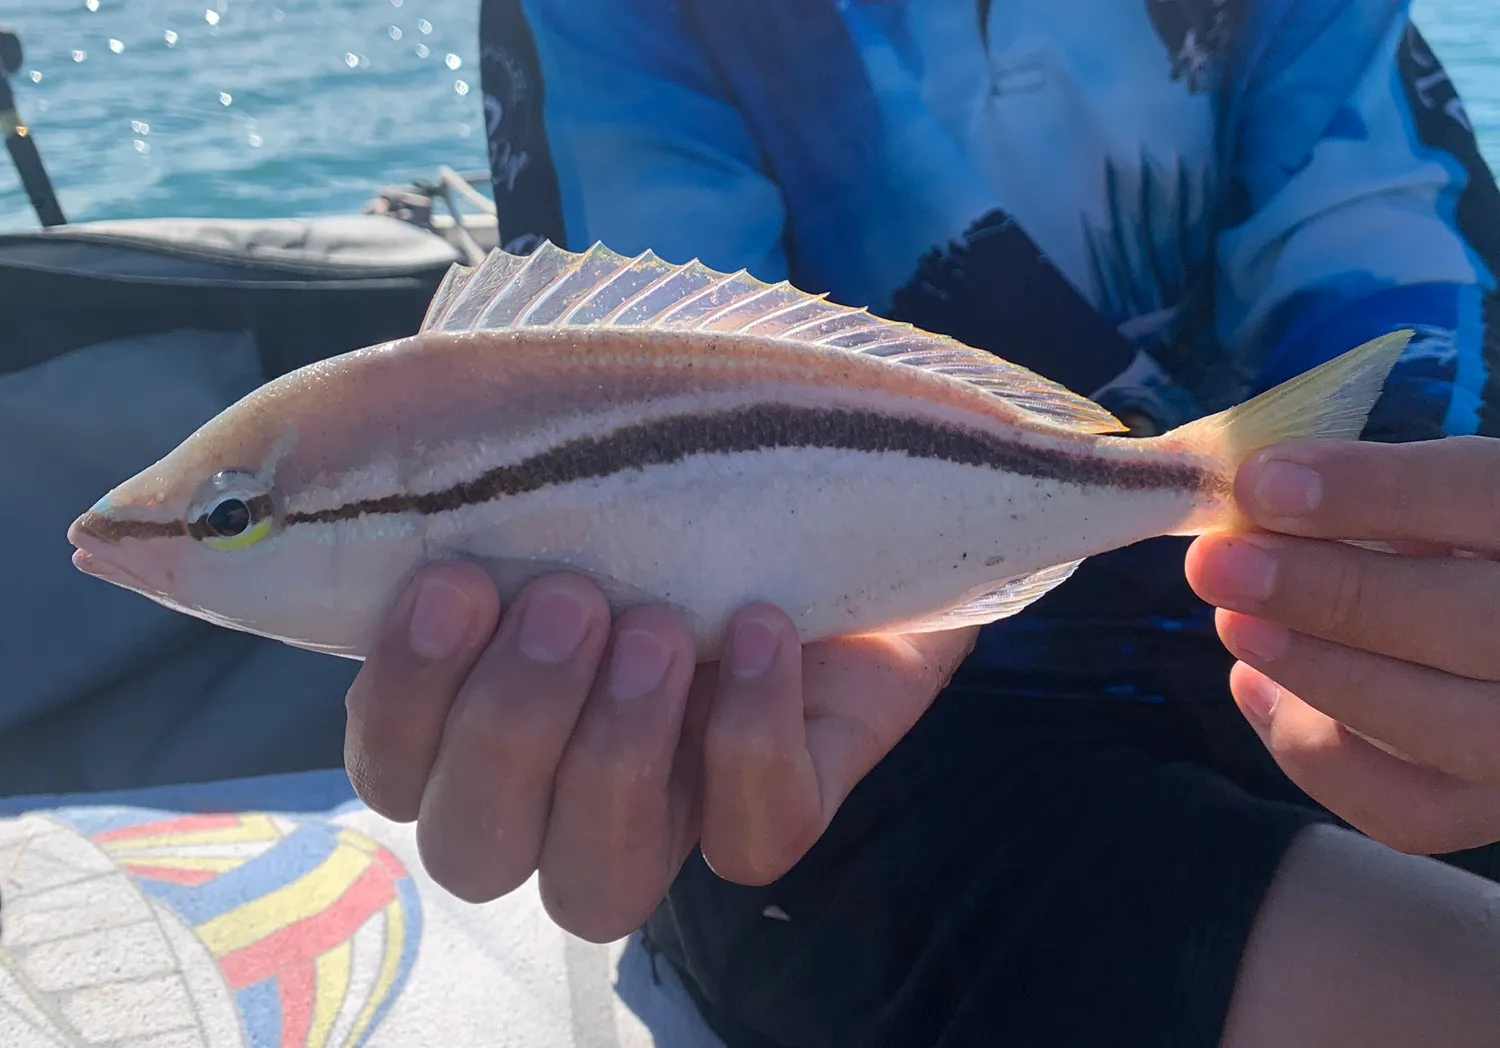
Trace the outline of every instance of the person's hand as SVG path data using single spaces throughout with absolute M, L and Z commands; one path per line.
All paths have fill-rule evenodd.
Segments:
M 1217 607 L 1219 636 L 1237 659 L 1230 682 L 1237 703 L 1285 772 L 1308 794 L 1366 834 L 1402 851 L 1434 855 L 1500 841 L 1500 552 L 1500 440 L 1464 437 L 1404 444 L 1314 442 L 1262 452 L 1239 470 L 1236 500 L 1258 526 L 1276 533 L 1217 534 L 1198 538 L 1187 556 L 1188 579 L 1201 597 Z M 1374 540 L 1397 551 L 1381 552 L 1328 539 Z
M 832 641 L 801 648 L 789 619 L 774 608 L 751 605 L 732 621 L 722 662 L 695 668 L 693 642 L 681 619 L 662 608 L 636 608 L 613 621 L 599 589 L 575 575 L 555 575 L 533 582 L 502 615 L 495 587 L 476 565 L 453 562 L 425 569 L 397 604 L 348 695 L 346 767 L 359 796 L 376 812 L 394 821 L 415 822 L 422 863 L 436 882 L 465 901 L 488 901 L 508 893 L 539 872 L 542 898 L 553 921 L 582 938 L 608 942 L 631 932 L 649 917 L 695 844 L 720 877 L 745 884 L 766 884 L 784 874 L 822 834 L 847 794 L 913 725 L 972 646 L 975 631 Z

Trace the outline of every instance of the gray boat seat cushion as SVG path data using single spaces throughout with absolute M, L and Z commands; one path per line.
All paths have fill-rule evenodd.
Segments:
M 0 377 L 0 653 L 0 794 L 93 791 L 219 779 L 336 766 L 341 762 L 344 694 L 359 665 L 204 623 L 76 571 L 70 563 L 69 523 L 114 485 L 161 457 L 207 419 L 267 379 L 252 333 L 183 330 L 97 343 Z

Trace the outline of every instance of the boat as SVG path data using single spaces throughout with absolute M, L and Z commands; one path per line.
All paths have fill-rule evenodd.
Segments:
M 438 284 L 452 263 L 475 263 L 499 241 L 493 203 L 477 188 L 488 176 L 444 168 L 407 186 L 376 186 L 361 213 L 298 218 L 161 218 L 67 223 L 53 195 L 34 143 L 2 91 L 0 114 L 12 113 L 7 142 L 40 219 L 36 230 L 0 234 L 0 479 L 7 493 L 0 511 L 0 668 L 0 796 L 93 792 L 342 766 L 343 696 L 358 665 L 200 622 L 83 575 L 71 566 L 66 527 L 101 494 L 169 450 L 192 430 L 255 386 L 314 360 L 414 333 Z M 0 72 L 9 65 L 0 33 Z

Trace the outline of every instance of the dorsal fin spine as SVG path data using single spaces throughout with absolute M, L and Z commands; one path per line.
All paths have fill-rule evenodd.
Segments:
M 421 329 L 453 332 L 495 328 L 589 326 L 658 331 L 704 331 L 721 322 L 727 334 L 753 335 L 786 345 L 872 357 L 895 365 L 916 367 L 987 392 L 1043 425 L 1091 433 L 1120 433 L 1127 428 L 1097 404 L 1023 367 L 945 336 L 871 314 L 868 309 L 829 301 L 827 293 L 805 293 L 787 281 L 765 284 L 743 268 L 729 274 L 714 270 L 695 258 L 683 265 L 669 264 L 648 250 L 630 259 L 597 242 L 584 252 L 574 254 L 545 241 L 527 258 L 493 250 L 477 268 L 449 270 L 435 295 Z M 564 297 L 537 322 L 537 313 L 566 286 Z M 667 294 L 650 295 L 682 276 Z
M 767 284 L 745 298 L 733 300 L 699 319 L 695 326 L 695 330 L 707 330 L 719 318 L 738 309 L 743 308 L 763 296 L 776 290 L 776 285 Z
M 573 322 L 574 317 L 609 286 L 610 281 L 622 271 L 623 266 L 611 273 L 609 279 L 603 280 L 569 307 L 556 321 L 557 326 L 565 326 Z M 606 247 L 602 242 L 595 244 L 583 253 L 583 262 L 602 256 L 611 262 L 632 261 Z
M 465 266 L 458 264 L 453 264 L 446 273 L 435 292 L 419 328 L 419 332 L 425 332 L 439 327 L 464 286 L 477 270 L 477 266 Z
M 618 317 L 630 307 L 678 272 L 677 267 L 667 264 L 666 268 L 653 279 L 616 305 L 609 313 L 599 319 L 597 323 L 602 326 L 612 326 Z M 650 250 L 631 260 L 631 264 L 620 272 L 626 272 L 647 261 L 663 261 Z
M 797 333 L 811 326 L 821 323 L 829 318 L 829 313 L 821 313 L 778 332 L 773 337 L 779 339 L 786 339 L 801 341 L 793 338 Z M 833 306 L 827 302 L 827 292 L 810 297 L 810 300 Z M 798 305 L 807 306 L 809 302 L 803 302 Z
M 832 331 L 813 340 L 813 344 L 824 345 L 828 344 L 830 340 L 855 334 L 872 329 L 874 319 L 868 316 L 868 309 L 861 308 L 844 313 L 840 319 L 863 318 L 855 320 L 856 326 Z
M 486 323 L 492 313 L 506 303 L 502 291 L 509 288 L 513 293 L 538 270 L 545 270 L 556 265 L 558 256 L 569 257 L 567 253 L 549 243 L 543 245 L 528 257 L 526 263 L 511 275 L 505 285 L 497 289 L 490 303 L 480 310 L 476 324 L 480 327 L 494 327 L 498 325 Z M 567 272 L 553 272 L 546 282 L 532 292 L 530 296 L 519 308 L 511 310 L 511 318 L 502 326 L 511 327 L 521 327 L 524 314 L 543 298 L 565 278 Z
M 548 285 L 539 292 L 523 310 L 518 313 L 512 325 L 516 327 L 525 327 L 533 314 L 566 284 L 567 280 L 579 271 L 585 260 L 585 256 L 579 255 Z
M 746 273 L 743 269 L 734 273 L 721 275 L 716 279 L 691 294 L 665 312 L 657 317 L 654 324 L 663 326 L 670 322 L 674 315 L 681 312 L 704 296 L 709 295 L 719 288 L 726 286 Z
M 820 305 L 815 297 L 810 296 L 792 302 L 746 324 L 740 331 L 744 334 L 753 334 L 758 326 L 784 318 L 786 314 L 794 314 L 800 310 L 804 310 Z M 781 329 L 759 337 L 765 337 L 776 339 L 782 338 L 786 329 Z
M 847 314 L 834 313 L 827 315 L 815 317 L 786 329 L 779 333 L 778 337 L 785 338 L 790 338 L 803 330 L 823 324 Z M 806 344 L 817 344 L 817 340 L 812 340 Z M 818 297 L 826 300 L 826 293 Z

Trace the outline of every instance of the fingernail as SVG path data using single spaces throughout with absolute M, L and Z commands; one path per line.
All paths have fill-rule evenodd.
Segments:
M 757 619 L 751 618 L 736 623 L 727 652 L 728 667 L 732 675 L 741 679 L 753 679 L 764 675 L 771 667 L 778 652 L 780 640 L 777 631 L 768 624 Z
M 1258 605 L 1270 597 L 1276 585 L 1277 564 L 1274 554 L 1257 541 L 1245 537 L 1226 541 L 1215 549 L 1205 567 L 1204 590 L 1212 602 L 1230 605 Z
M 1290 632 L 1286 627 L 1261 619 L 1249 617 L 1238 617 L 1234 623 L 1232 637 L 1234 647 L 1262 662 L 1271 662 L 1285 654 L 1290 644 Z
M 609 689 L 612 696 L 619 700 L 631 700 L 642 696 L 658 688 L 666 674 L 670 661 L 670 653 L 664 643 L 646 630 L 632 629 L 621 634 L 615 642 L 609 672 Z
M 1242 707 L 1251 720 L 1261 727 L 1268 726 L 1272 721 L 1276 704 L 1280 693 L 1280 687 L 1270 679 L 1260 674 L 1255 674 L 1244 677 L 1236 693 Z
M 584 604 L 573 594 L 561 586 L 545 585 L 530 596 L 522 617 L 517 643 L 523 655 L 534 662 L 557 664 L 573 658 L 587 634 L 588 618 Z
M 1302 464 L 1281 460 L 1270 460 L 1261 465 L 1252 487 L 1252 496 L 1264 513 L 1277 517 L 1299 517 L 1315 511 L 1322 501 L 1323 487 L 1320 475 L 1312 469 Z
M 450 657 L 463 642 L 473 622 L 476 610 L 473 602 L 464 591 L 439 576 L 422 579 L 414 599 L 408 625 L 408 644 L 416 655 L 431 662 Z

